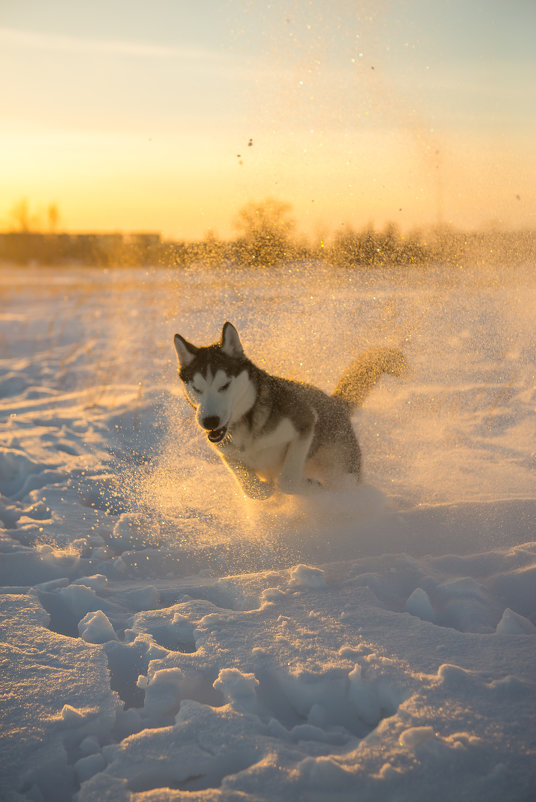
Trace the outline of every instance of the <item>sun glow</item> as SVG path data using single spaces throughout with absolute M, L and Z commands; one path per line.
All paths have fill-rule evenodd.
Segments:
M 505 226 L 531 227 L 536 217 L 536 159 L 533 146 L 534 105 L 527 101 L 536 81 L 527 35 L 534 12 L 524 6 L 526 18 L 507 16 L 495 1 L 483 29 L 476 8 L 464 10 L 464 28 L 451 41 L 454 14 L 437 6 L 433 12 L 419 3 L 333 3 L 328 19 L 319 2 L 295 2 L 287 7 L 278 2 L 262 11 L 230 1 L 224 10 L 211 2 L 212 24 L 207 27 L 193 8 L 177 26 L 176 11 L 166 6 L 168 24 L 148 22 L 137 8 L 127 20 L 110 11 L 106 30 L 55 3 L 46 19 L 10 10 L 0 31 L 0 66 L 4 66 L 4 118 L 0 141 L 2 184 L 0 191 L 0 230 L 13 227 L 12 206 L 25 197 L 38 216 L 53 202 L 59 207 L 61 228 L 72 231 L 152 230 L 172 238 L 198 239 L 211 229 L 224 238 L 232 236 L 235 212 L 248 200 L 271 196 L 291 203 L 300 229 L 307 233 L 392 220 L 403 228 L 439 222 L 472 228 L 495 219 Z M 502 48 L 499 65 L 493 48 L 500 39 Z

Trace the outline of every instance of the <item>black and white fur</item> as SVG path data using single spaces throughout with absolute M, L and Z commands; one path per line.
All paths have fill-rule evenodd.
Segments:
M 349 415 L 360 406 L 383 372 L 401 376 L 405 366 L 404 356 L 397 350 L 384 348 L 372 349 L 359 356 L 343 374 L 333 395 L 329 396 L 318 388 L 271 375 L 257 367 L 245 356 L 237 331 L 231 323 L 225 322 L 220 343 L 198 348 L 176 333 L 174 341 L 179 361 L 179 375 L 184 387 L 187 399 L 196 410 L 197 423 L 206 431 L 208 440 L 234 475 L 243 491 L 251 498 L 267 500 L 277 486 L 281 492 L 288 494 L 304 493 L 313 485 L 336 486 L 342 476 L 349 474 L 360 480 L 361 454 Z

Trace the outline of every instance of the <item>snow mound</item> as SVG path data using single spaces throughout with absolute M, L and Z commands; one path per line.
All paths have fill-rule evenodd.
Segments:
M 434 622 L 435 618 L 435 612 L 426 591 L 421 588 L 416 588 L 411 594 L 407 600 L 405 606 L 405 611 L 425 621 Z
M 314 589 L 326 586 L 325 572 L 321 569 L 302 564 L 299 564 L 290 570 L 290 578 L 289 587 L 294 588 L 307 588 Z
M 507 607 L 496 627 L 496 633 L 503 635 L 513 635 L 536 634 L 536 626 L 529 620 L 523 616 L 516 613 Z
M 96 611 L 87 613 L 78 624 L 78 628 L 81 638 L 90 643 L 104 643 L 108 641 L 116 639 L 116 635 L 112 625 L 107 617 L 100 609 Z

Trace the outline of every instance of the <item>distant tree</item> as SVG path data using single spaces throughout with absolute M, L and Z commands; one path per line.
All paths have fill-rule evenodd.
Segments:
M 381 232 L 376 232 L 372 224 L 367 225 L 358 233 L 349 225 L 337 234 L 329 251 L 329 258 L 333 263 L 348 266 L 361 266 L 411 264 L 421 263 L 430 258 L 430 253 L 422 241 L 420 232 L 414 232 L 407 237 L 402 236 L 397 225 L 389 222 Z
M 292 255 L 293 249 L 292 238 L 295 228 L 295 220 L 290 216 L 291 208 L 290 204 L 269 198 L 259 203 L 251 202 L 247 204 L 239 210 L 235 223 L 235 227 L 240 235 L 236 244 L 238 260 L 261 266 L 269 266 L 288 258 Z
M 57 204 L 51 203 L 48 207 L 47 211 L 48 225 L 48 229 L 50 233 L 56 233 L 58 227 L 59 217 L 59 210 Z
M 403 238 L 399 252 L 399 260 L 401 264 L 411 265 L 424 263 L 432 257 L 428 247 L 425 243 L 421 229 L 413 229 Z
M 359 260 L 362 264 L 371 265 L 376 264 L 379 260 L 378 256 L 379 252 L 379 243 L 378 236 L 372 224 L 368 224 L 361 232 L 359 236 Z
M 335 264 L 347 266 L 354 266 L 358 264 L 360 260 L 360 243 L 359 236 L 350 225 L 346 225 L 343 229 L 338 231 L 335 236 L 333 243 L 329 250 L 330 260 Z
M 397 225 L 392 222 L 388 222 L 379 237 L 379 259 L 380 263 L 395 264 L 399 262 L 399 257 L 402 241 L 400 231 Z
M 225 260 L 225 244 L 220 240 L 212 229 L 209 229 L 205 235 L 204 239 L 199 245 L 199 258 L 208 265 L 212 267 L 219 265 Z
M 31 222 L 28 201 L 23 198 L 13 206 L 10 212 L 10 218 L 13 220 L 16 230 L 22 232 L 29 232 L 31 228 Z

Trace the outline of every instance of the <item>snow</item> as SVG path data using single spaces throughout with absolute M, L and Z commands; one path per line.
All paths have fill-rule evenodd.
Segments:
M 506 608 L 496 628 L 496 633 L 506 635 L 536 634 L 536 628 L 532 622 L 523 616 L 516 613 L 509 608 Z
M 266 274 L 250 271 L 7 268 L 0 273 L 0 523 L 0 798 L 12 802 L 141 802 L 145 800 L 330 800 L 529 800 L 536 792 L 536 559 L 535 342 L 536 282 L 528 269 L 457 273 L 440 269 L 352 271 L 289 265 Z M 246 500 L 198 433 L 178 385 L 172 337 L 176 330 L 199 344 L 215 340 L 225 319 L 233 320 L 251 357 L 268 370 L 330 388 L 358 349 L 377 344 L 402 346 L 412 367 L 406 379 L 384 378 L 355 420 L 364 456 L 364 484 L 300 498 L 277 496 L 264 503 Z
M 435 619 L 435 612 L 426 591 L 419 587 L 417 587 L 411 594 L 407 600 L 404 609 L 407 612 L 424 620 L 433 622 Z
M 300 564 L 291 569 L 290 574 L 291 579 L 290 586 L 294 588 L 316 588 L 325 587 L 326 583 L 324 570 L 306 565 Z
M 86 641 L 92 643 L 105 643 L 116 639 L 116 635 L 112 625 L 106 615 L 102 610 L 97 610 L 93 612 L 89 612 L 79 621 L 78 626 L 80 637 Z

